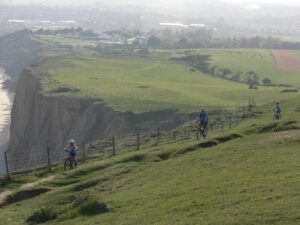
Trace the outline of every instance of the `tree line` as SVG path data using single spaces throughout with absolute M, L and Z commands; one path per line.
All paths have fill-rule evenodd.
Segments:
M 139 30 L 132 30 L 123 28 L 119 30 L 104 31 L 102 34 L 113 37 L 114 36 L 118 36 L 124 40 L 137 37 L 145 37 L 146 40 L 142 47 L 143 48 L 147 47 L 157 49 L 179 49 L 202 48 L 254 48 L 277 49 L 300 49 L 300 42 L 295 42 L 285 41 L 275 37 L 264 37 L 260 36 L 248 37 L 244 36 L 220 37 L 215 37 L 213 29 L 186 29 L 182 30 L 162 29 L 154 29 L 148 32 L 143 32 Z M 66 35 L 84 37 L 97 38 L 99 34 L 98 34 L 91 29 L 84 29 L 80 27 L 74 28 L 68 28 L 53 30 L 48 30 L 40 29 L 36 31 L 37 34 L 50 35 Z M 140 45 L 136 47 L 140 47 Z
M 167 29 L 162 30 L 153 30 L 149 32 L 148 43 L 147 41 L 148 47 L 155 48 L 175 48 L 179 49 L 200 48 L 254 48 L 277 49 L 300 49 L 300 42 L 293 42 L 285 41 L 275 37 L 264 37 L 260 36 L 250 37 L 243 36 L 237 37 L 213 37 L 213 31 L 205 29 L 176 31 Z
M 261 78 L 259 74 L 252 70 L 246 72 L 234 71 L 230 70 L 232 69 L 219 67 L 215 65 L 210 67 L 211 56 L 207 55 L 190 55 L 189 51 L 185 51 L 186 56 L 180 57 L 173 57 L 169 59 L 171 60 L 189 65 L 191 67 L 190 71 L 194 72 L 199 71 L 212 76 L 221 78 L 226 80 L 230 80 L 235 82 L 244 83 L 249 85 L 249 89 L 257 89 L 260 85 L 267 86 L 272 86 L 291 87 L 290 85 L 282 84 L 276 84 L 272 83 L 271 79 L 267 78 Z
M 76 27 L 78 28 L 70 27 L 72 28 L 55 29 L 57 30 L 42 29 L 42 28 L 37 30 L 35 33 L 41 35 L 66 35 L 82 37 L 96 37 L 99 35 L 96 33 L 91 29 L 84 29 L 81 27 Z

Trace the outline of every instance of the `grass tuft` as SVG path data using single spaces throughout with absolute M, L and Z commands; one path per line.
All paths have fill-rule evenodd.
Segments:
M 48 221 L 56 219 L 58 215 L 57 211 L 52 208 L 42 208 L 32 213 L 26 220 L 29 224 L 36 224 L 48 222 Z
M 92 195 L 87 192 L 79 194 L 78 194 L 73 202 L 73 207 L 78 209 L 79 213 L 83 215 L 95 215 L 104 213 L 108 212 L 108 208 L 107 204 L 103 201 L 99 200 L 93 195 Z

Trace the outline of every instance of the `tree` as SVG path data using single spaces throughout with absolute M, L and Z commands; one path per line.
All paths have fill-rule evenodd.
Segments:
M 152 48 L 160 48 L 162 44 L 161 40 L 155 36 L 150 36 L 148 40 L 147 45 Z
M 232 76 L 232 80 L 238 82 L 239 82 L 242 74 L 242 72 L 237 72 Z
M 259 76 L 253 71 L 249 71 L 248 73 L 247 71 L 248 79 L 247 84 L 249 84 L 249 88 L 252 89 L 254 89 L 256 85 L 259 85 Z
M 223 69 L 221 74 L 222 78 L 227 78 L 227 75 L 231 74 L 232 72 L 230 69 L 226 68 L 224 69 Z
M 217 73 L 217 69 L 219 68 L 215 65 L 216 66 L 213 66 L 210 70 L 211 75 L 215 76 Z

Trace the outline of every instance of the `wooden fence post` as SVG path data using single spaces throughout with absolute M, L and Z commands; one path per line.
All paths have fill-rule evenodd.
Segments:
M 85 162 L 85 144 L 83 144 L 82 147 L 82 161 Z
M 221 130 L 224 131 L 224 121 L 222 119 L 221 124 Z
M 137 143 L 136 147 L 137 145 L 137 150 L 141 149 L 140 148 L 140 135 L 141 134 L 137 133 Z
M 112 140 L 112 147 L 113 155 L 116 155 L 115 142 L 115 138 L 113 135 Z
M 9 167 L 8 162 L 7 154 L 5 151 L 4 153 L 5 165 L 7 178 L 10 179 Z
M 239 123 L 239 112 L 237 112 L 236 117 L 236 125 L 240 124 Z
M 229 129 L 233 128 L 232 127 L 232 115 L 230 115 L 229 120 Z
M 160 128 L 158 128 L 157 131 L 157 143 L 161 142 L 160 141 Z
M 176 131 L 173 131 L 173 139 L 175 142 L 176 138 Z
M 50 154 L 50 149 L 48 145 L 47 148 L 47 157 L 48 169 L 49 173 L 51 171 L 51 167 Z

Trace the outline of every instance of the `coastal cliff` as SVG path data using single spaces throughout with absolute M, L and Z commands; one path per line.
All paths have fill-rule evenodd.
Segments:
M 10 144 L 8 149 L 9 155 L 13 160 L 15 165 L 11 165 L 12 169 L 18 167 L 19 169 L 22 161 L 27 163 L 23 166 L 32 165 L 37 166 L 42 163 L 41 159 L 46 152 L 47 145 L 50 147 L 51 155 L 52 160 L 57 161 L 63 157 L 63 148 L 69 138 L 73 138 L 81 143 L 85 143 L 91 141 L 131 131 L 133 128 L 122 114 L 107 107 L 100 101 L 96 99 L 70 99 L 55 97 L 49 97 L 42 94 L 39 79 L 31 75 L 29 70 L 25 70 L 19 80 L 16 90 L 15 100 L 12 111 L 11 134 Z

